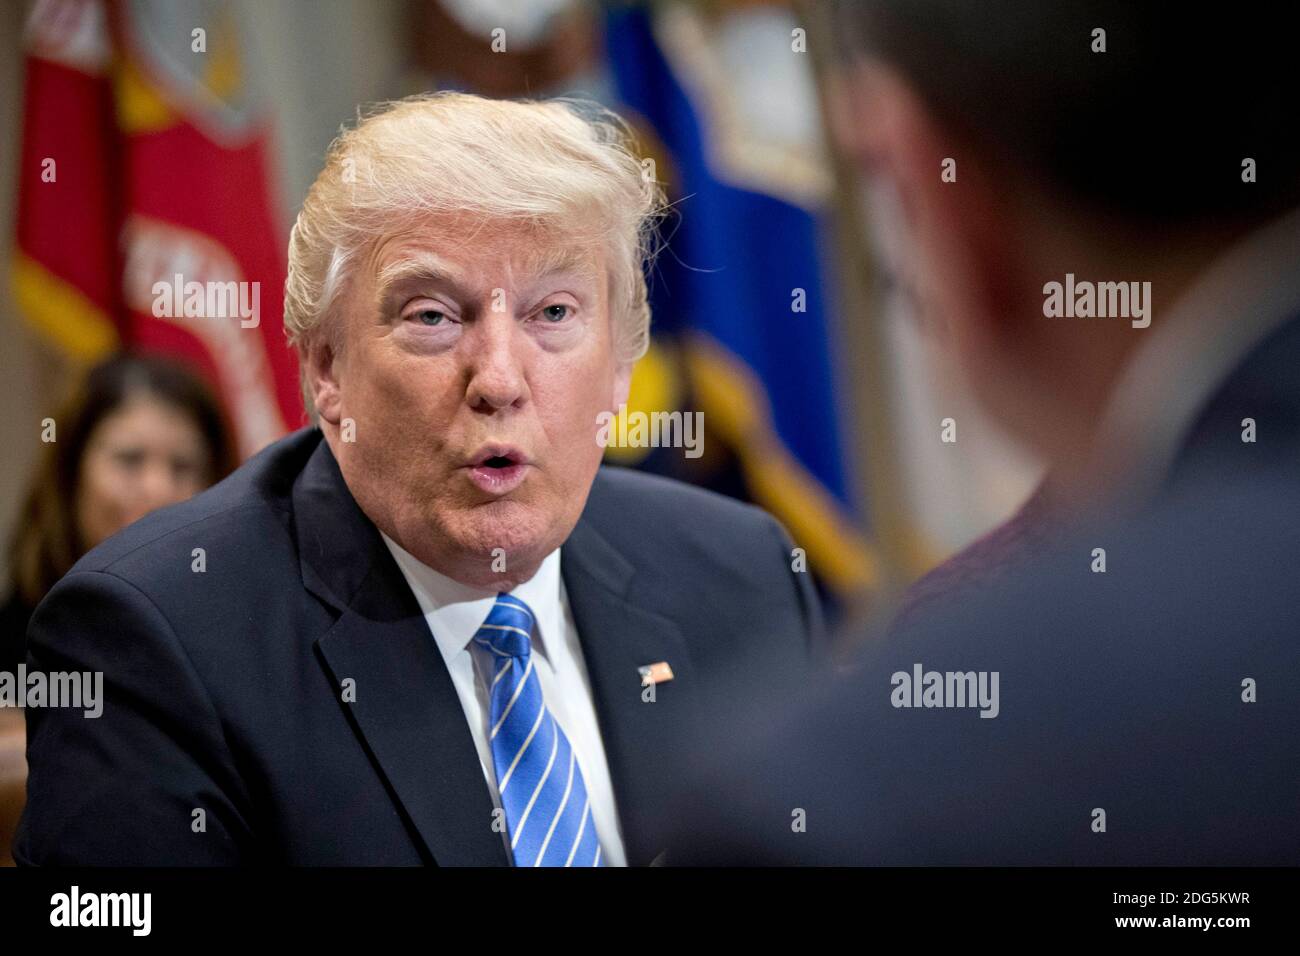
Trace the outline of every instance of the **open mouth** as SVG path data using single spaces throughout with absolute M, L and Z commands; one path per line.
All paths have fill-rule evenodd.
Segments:
M 474 456 L 467 470 L 471 481 L 483 491 L 495 495 L 505 494 L 517 488 L 524 480 L 530 464 L 527 458 L 515 448 L 502 446 L 487 446 Z

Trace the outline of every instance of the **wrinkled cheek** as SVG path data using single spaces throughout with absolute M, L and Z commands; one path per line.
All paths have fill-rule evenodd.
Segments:
M 403 378 L 381 370 L 376 370 L 371 376 L 357 383 L 357 389 L 352 401 L 344 403 L 345 414 L 351 414 L 356 420 L 358 429 L 364 428 L 375 434 L 386 435 L 393 431 L 401 419 L 406 419 L 412 427 L 417 423 L 410 421 L 409 392 Z
M 418 378 L 408 375 L 400 375 L 384 369 L 376 369 L 368 380 L 363 383 L 354 401 L 345 405 L 345 415 L 354 418 L 357 444 L 366 449 L 366 460 L 385 461 L 390 470 L 405 471 L 415 466 L 432 443 L 434 428 L 427 407 L 431 396 L 418 392 Z
M 463 508 L 469 497 L 468 483 L 460 479 L 445 466 L 435 450 L 422 443 L 412 440 L 409 436 L 405 441 L 399 440 L 393 452 L 390 487 L 395 494 L 399 488 L 415 509 L 426 514 L 433 514 Z
M 565 485 L 571 490 L 574 482 L 591 479 L 603 456 L 603 449 L 598 441 L 601 425 L 598 415 L 603 408 L 593 405 L 576 421 L 572 422 L 566 430 L 564 440 L 555 444 L 555 455 L 562 466 L 560 470 L 566 477 Z

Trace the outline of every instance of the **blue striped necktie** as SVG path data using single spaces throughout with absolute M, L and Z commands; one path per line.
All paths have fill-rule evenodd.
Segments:
M 582 774 L 569 741 L 545 705 L 541 686 L 529 652 L 535 617 L 524 602 L 511 594 L 501 593 L 474 640 L 489 651 L 493 662 L 490 692 L 490 742 L 501 806 L 504 810 L 516 866 L 600 866 L 602 855 Z

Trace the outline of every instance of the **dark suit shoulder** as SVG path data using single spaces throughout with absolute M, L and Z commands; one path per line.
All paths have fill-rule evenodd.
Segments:
M 758 507 L 677 481 L 617 467 L 602 467 L 593 486 L 582 521 L 595 529 L 636 571 L 637 586 L 662 614 L 682 620 L 712 617 L 723 632 L 742 634 L 752 630 L 754 620 L 790 621 L 790 630 L 804 635 L 799 645 L 819 646 L 822 639 L 821 609 L 809 575 L 793 570 L 790 536 L 776 519 Z
M 318 431 L 304 429 L 267 447 L 220 483 L 185 502 L 155 512 L 122 530 L 83 556 L 42 602 L 42 608 L 66 594 L 75 601 L 96 574 L 118 579 L 147 598 L 192 652 L 202 645 L 216 655 L 235 631 L 255 633 L 254 620 L 276 608 L 286 614 L 293 605 L 292 593 L 285 588 L 284 569 L 299 567 L 293 532 L 290 495 L 296 478 L 321 437 Z
M 733 498 L 672 479 L 617 466 L 606 466 L 601 468 L 593 484 L 585 516 L 600 522 L 603 527 L 623 527 L 639 537 L 656 530 L 678 537 L 684 535 L 719 540 L 724 543 L 754 533 L 770 534 L 773 527 L 779 527 L 777 520 L 760 508 Z
M 692 602 L 704 593 L 750 593 L 755 586 L 768 586 L 791 577 L 789 536 L 776 519 L 759 507 L 675 480 L 618 467 L 602 467 L 594 484 L 583 517 L 650 581 Z
M 741 779 L 747 792 L 772 798 L 741 811 L 746 792 L 719 801 L 737 820 L 776 819 L 778 809 L 798 804 L 822 821 L 821 837 L 758 844 L 738 835 L 724 856 L 750 861 L 973 865 L 1293 865 L 1300 857 L 1300 831 L 1294 810 L 1300 797 L 1295 741 L 1300 732 L 1300 651 L 1293 636 L 1300 599 L 1292 583 L 1300 514 L 1293 483 L 1270 476 L 1189 485 L 1143 514 L 1081 520 L 1048 550 L 1009 570 L 994 586 L 916 616 L 888 642 L 872 647 L 846 681 L 824 680 L 831 701 L 816 700 L 774 715 L 755 739 L 765 742 L 732 760 L 721 743 L 706 741 L 714 780 Z M 988 701 L 955 693 L 965 674 L 986 681 Z M 1096 807 L 1105 812 L 1109 830 L 1094 829 Z M 713 822 L 696 818 L 691 832 L 709 831 Z
M 267 535 L 284 529 L 292 484 L 321 437 L 318 431 L 306 428 L 268 446 L 219 483 L 184 502 L 151 513 L 98 545 L 79 560 L 71 571 L 102 571 L 125 576 L 146 573 L 160 553 L 170 553 L 181 539 L 195 541 L 191 548 L 210 544 L 254 550 L 267 544 Z

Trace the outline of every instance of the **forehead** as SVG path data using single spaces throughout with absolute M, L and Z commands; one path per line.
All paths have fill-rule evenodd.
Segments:
M 157 443 L 179 437 L 197 442 L 200 438 L 199 428 L 191 414 L 184 409 L 162 398 L 147 392 L 142 392 L 130 396 L 117 408 L 102 419 L 91 432 L 89 443 L 93 444 L 108 440 L 141 437 Z
M 605 263 L 600 244 L 585 230 L 525 223 L 471 221 L 464 217 L 431 217 L 379 238 L 367 259 L 369 273 L 378 288 L 389 287 L 404 280 L 438 277 L 470 284 L 519 284 L 539 277 L 560 273 L 595 282 L 605 274 Z

